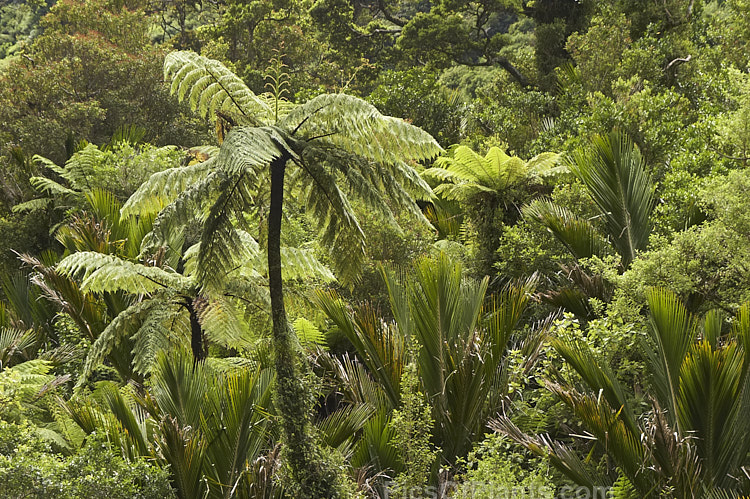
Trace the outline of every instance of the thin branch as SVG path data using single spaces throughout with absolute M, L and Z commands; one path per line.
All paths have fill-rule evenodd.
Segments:
M 682 58 L 676 58 L 669 62 L 667 66 L 665 67 L 665 71 L 669 70 L 673 65 L 689 62 L 691 59 L 691 55 L 686 56 L 688 57 Z
M 378 0 L 378 8 L 385 18 L 385 19 L 398 26 L 403 27 L 407 24 L 407 20 L 397 17 L 390 13 L 385 4 L 385 0 Z

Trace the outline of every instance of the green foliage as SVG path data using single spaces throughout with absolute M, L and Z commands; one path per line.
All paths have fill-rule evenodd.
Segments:
M 5 173 L 11 168 L 9 146 L 19 146 L 28 154 L 39 154 L 61 164 L 75 151 L 64 146 L 85 139 L 97 144 L 105 143 L 123 124 L 137 124 L 148 130 L 149 138 L 156 144 L 198 142 L 202 125 L 183 119 L 179 108 L 170 102 L 168 94 L 162 86 L 159 70 L 163 57 L 159 49 L 150 45 L 147 33 L 149 27 L 142 10 L 129 10 L 112 2 L 102 0 L 93 2 L 58 2 L 40 22 L 40 34 L 24 53 L 25 57 L 13 59 L 4 69 L 0 92 L 2 105 L 0 134 L 4 145 L 1 165 Z M 9 204 L 25 200 L 14 195 Z
M 429 405 L 426 403 L 424 394 L 419 390 L 419 380 L 416 362 L 409 362 L 405 367 L 401 382 L 401 406 L 392 415 L 391 425 L 395 433 L 392 443 L 401 455 L 406 469 L 395 477 L 392 493 L 397 497 L 410 497 L 414 490 L 418 490 L 424 486 L 429 477 L 431 466 L 439 451 L 430 444 L 430 434 L 434 423 Z
M 530 470 L 518 462 L 526 456 L 515 453 L 509 452 L 507 440 L 499 435 L 491 433 L 475 446 L 466 458 L 466 465 L 467 471 L 461 475 L 462 483 L 458 486 L 454 496 L 458 499 L 472 498 L 487 499 L 500 496 L 513 496 L 518 497 L 529 496 L 549 499 L 554 497 L 554 488 L 549 476 L 539 463 L 534 463 Z
M 484 158 L 466 146 L 453 146 L 448 156 L 442 156 L 436 160 L 434 166 L 425 170 L 422 175 L 438 184 L 434 190 L 435 194 L 449 201 L 459 201 L 467 214 L 470 230 L 476 232 L 475 255 L 478 267 L 476 273 L 481 276 L 488 275 L 494 262 L 502 222 L 511 225 L 517 221 L 519 213 L 515 205 L 527 196 L 526 190 L 533 184 L 541 184 L 544 177 L 553 177 L 565 169 L 556 165 L 560 156 L 554 153 L 543 153 L 527 161 L 507 154 L 498 147 L 491 147 Z
M 0 480 L 3 484 L 3 494 L 7 497 L 24 497 L 39 498 L 58 497 L 62 499 L 82 497 L 128 499 L 156 499 L 176 497 L 170 487 L 167 473 L 144 459 L 126 460 L 100 436 L 92 435 L 84 446 L 73 455 L 67 456 L 52 453 L 48 445 L 26 427 L 0 422 L 0 433 L 2 440 L 0 456 Z M 13 436 L 12 442 L 8 437 L 10 431 Z
M 173 356 L 158 355 L 148 398 L 143 398 L 107 383 L 99 388 L 100 404 L 89 398 L 68 403 L 70 414 L 86 433 L 102 432 L 129 457 L 149 456 L 163 466 L 169 464 L 170 476 L 178 497 L 228 497 L 234 495 L 248 498 L 262 477 L 255 470 L 253 461 L 266 449 L 272 377 L 268 371 L 254 371 L 246 367 L 215 371 L 205 364 L 195 364 L 188 355 L 181 353 Z
M 702 311 L 715 306 L 732 309 L 747 300 L 747 275 L 744 263 L 748 257 L 747 239 L 718 221 L 692 227 L 679 233 L 670 241 L 661 238 L 655 239 L 652 250 L 642 254 L 622 277 L 615 297 L 616 309 L 625 314 L 629 310 L 638 310 L 643 306 L 646 291 L 650 286 L 666 285 L 683 299 L 691 311 Z
M 387 324 L 379 320 L 371 308 L 366 307 L 350 312 L 335 294 L 318 294 L 318 303 L 328 316 L 353 344 L 359 357 L 385 391 L 390 409 L 402 403 L 399 386 L 406 361 L 405 342 L 414 337 L 419 346 L 418 372 L 422 388 L 430 403 L 435 424 L 433 440 L 442 450 L 441 459 L 451 463 L 468 452 L 475 438 L 480 434 L 484 419 L 507 392 L 507 378 L 503 375 L 506 348 L 523 334 L 515 330 L 524 313 L 533 282 L 511 284 L 496 297 L 485 301 L 487 279 L 476 281 L 463 278 L 460 266 L 442 255 L 436 259 L 424 258 L 415 264 L 415 278 L 401 280 L 392 272 L 384 272 L 389 293 L 390 309 L 395 321 Z M 544 331 L 529 333 L 524 348 L 524 364 L 533 365 Z
M 652 183 L 645 170 L 645 165 L 639 151 L 626 136 L 616 133 L 606 137 L 599 136 L 593 140 L 592 147 L 593 151 L 580 150 L 576 152 L 569 166 L 574 173 L 586 186 L 590 195 L 599 208 L 605 220 L 605 225 L 611 242 L 623 259 L 623 264 L 626 268 L 634 259 L 637 251 L 646 248 L 651 228 L 650 215 L 655 203 Z
M 576 372 L 583 384 L 561 378 L 547 382 L 547 387 L 568 405 L 610 458 L 640 495 L 657 497 L 671 490 L 679 495 L 742 490 L 744 486 L 733 471 L 746 461 L 745 435 L 750 431 L 747 419 L 740 415 L 748 405 L 745 343 L 747 335 L 746 304 L 735 317 L 732 331 L 720 342 L 722 316 L 717 312 L 708 313 L 702 321 L 691 315 L 674 294 L 663 289 L 652 289 L 648 294 L 651 322 L 648 337 L 643 343 L 650 407 L 645 415 L 638 417 L 632 399 L 608 365 L 599 363 L 593 353 L 582 341 L 562 337 L 554 341 L 554 346 Z M 553 464 L 574 481 L 582 485 L 608 485 L 612 480 L 587 465 L 566 446 L 542 438 L 526 436 L 505 417 L 492 425 L 535 453 L 548 456 Z
M 414 68 L 404 71 L 383 71 L 376 82 L 377 86 L 370 94 L 368 98 L 382 113 L 403 118 L 425 130 L 443 144 L 451 144 L 460 142 L 466 134 L 466 104 L 462 89 L 452 90 L 440 84 L 436 74 L 423 68 Z

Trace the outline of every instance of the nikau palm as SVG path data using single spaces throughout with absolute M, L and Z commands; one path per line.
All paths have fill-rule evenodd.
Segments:
M 580 377 L 581 385 L 562 380 L 546 382 L 547 387 L 569 406 L 617 467 L 620 481 L 626 481 L 634 490 L 634 497 L 662 497 L 671 489 L 676 497 L 716 497 L 710 493 L 747 493 L 747 484 L 744 477 L 750 448 L 750 394 L 748 390 L 750 333 L 750 305 L 745 304 L 734 318 L 730 333 L 722 335 L 723 316 L 713 310 L 702 321 L 691 315 L 673 292 L 653 288 L 648 294 L 651 323 L 648 340 L 643 343 L 648 394 L 652 410 L 640 416 L 624 387 L 609 366 L 603 365 L 586 344 L 580 340 L 562 337 L 553 341 L 553 346 Z M 574 481 L 584 486 L 611 485 L 613 476 L 603 475 L 562 444 L 541 436 L 525 436 L 507 417 L 491 422 L 491 427 L 508 435 L 535 453 L 548 456 L 553 464 Z
M 184 190 L 166 189 L 151 239 L 143 251 L 159 247 L 165 227 L 198 218 L 203 224 L 196 276 L 206 289 L 218 285 L 218 280 L 242 258 L 241 230 L 251 232 L 249 218 L 254 212 L 260 220 L 267 220 L 266 242 L 279 412 L 282 416 L 286 445 L 285 451 L 295 482 L 309 494 L 321 497 L 335 496 L 333 472 L 326 469 L 310 439 L 310 398 L 301 379 L 297 347 L 287 321 L 284 305 L 280 236 L 285 195 L 298 199 L 320 228 L 323 245 L 330 247 L 333 266 L 345 280 L 354 277 L 364 257 L 364 235 L 348 199 L 350 194 L 360 198 L 373 210 L 379 212 L 389 223 L 397 225 L 391 207 L 412 213 L 417 219 L 425 221 L 413 198 L 430 196 L 430 189 L 409 163 L 434 157 L 442 149 L 429 134 L 401 120 L 381 115 L 371 104 L 345 94 L 321 95 L 299 106 L 281 100 L 279 84 L 273 94 L 255 95 L 240 79 L 220 63 L 189 52 L 173 52 L 165 59 L 165 77 L 180 100 L 187 100 L 200 115 L 214 119 L 220 115 L 220 123 L 227 131 L 217 156 L 200 165 L 169 172 Z M 131 214 L 154 208 L 151 194 L 167 184 L 166 175 L 155 176 L 133 195 L 125 209 Z

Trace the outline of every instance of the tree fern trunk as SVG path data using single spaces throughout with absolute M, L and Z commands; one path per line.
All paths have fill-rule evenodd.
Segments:
M 207 350 L 204 338 L 204 333 L 199 320 L 195 308 L 195 304 L 194 300 L 188 300 L 186 307 L 189 313 L 191 332 L 191 349 L 193 354 L 194 362 L 203 362 L 207 356 Z
M 294 480 L 302 493 L 307 497 L 336 497 L 336 476 L 331 467 L 327 466 L 313 438 L 311 419 L 312 397 L 305 385 L 299 363 L 299 354 L 296 341 L 289 327 L 285 311 L 281 267 L 280 239 L 283 210 L 284 175 L 288 157 L 283 156 L 271 162 L 270 209 L 268 223 L 268 236 L 267 245 L 269 286 L 273 328 L 273 340 L 277 378 L 276 383 L 276 405 L 281 416 L 286 446 L 284 452 Z

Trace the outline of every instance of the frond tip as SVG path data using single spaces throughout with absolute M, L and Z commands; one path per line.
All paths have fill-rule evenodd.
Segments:
M 273 117 L 273 111 L 269 105 L 250 90 L 242 80 L 218 61 L 204 57 L 189 51 L 179 51 L 168 54 L 165 59 L 164 70 L 164 79 L 171 83 L 170 92 L 177 95 L 180 101 L 188 101 L 193 109 L 203 116 L 215 121 L 216 111 L 225 111 L 255 120 L 257 124 L 269 123 Z

